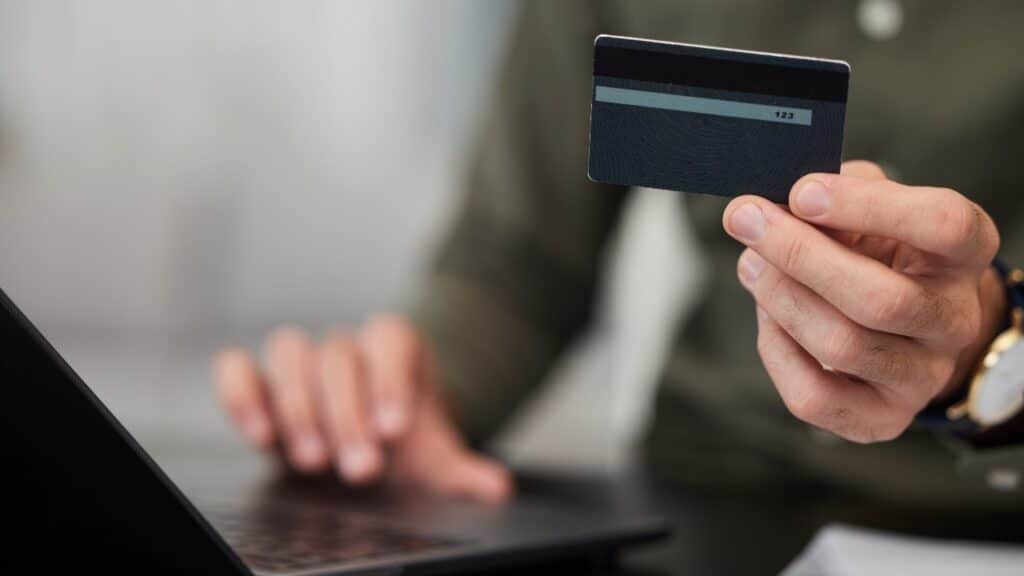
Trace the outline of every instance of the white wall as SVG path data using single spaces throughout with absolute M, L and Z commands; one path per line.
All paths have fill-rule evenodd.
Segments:
M 294 320 L 317 330 L 399 304 L 410 289 L 452 202 L 469 127 L 487 95 L 515 3 L 498 0 L 349 0 L 345 1 L 195 0 L 0 0 L 0 283 L 69 357 L 74 366 L 104 367 L 83 375 L 97 385 L 134 380 L 116 372 L 121 365 L 143 375 L 139 342 L 170 337 L 172 344 L 202 337 L 201 355 L 225 341 L 255 342 L 271 324 Z M 626 228 L 612 290 L 593 336 L 558 373 L 559 381 L 519 423 L 507 445 L 513 458 L 603 469 L 619 464 L 644 412 L 667 332 L 695 266 L 693 247 L 686 249 L 674 193 L 647 191 L 637 197 Z M 175 375 L 178 360 L 159 355 L 167 363 L 154 369 Z
M 236 322 L 261 325 L 288 318 L 322 322 L 326 312 L 340 320 L 398 302 L 452 197 L 455 155 L 478 105 L 484 98 L 511 8 L 507 2 L 462 0 L 389 0 L 328 2 L 101 0 L 88 2 L 0 0 L 0 282 L 47 327 L 76 329 L 100 326 L 135 329 L 189 328 Z

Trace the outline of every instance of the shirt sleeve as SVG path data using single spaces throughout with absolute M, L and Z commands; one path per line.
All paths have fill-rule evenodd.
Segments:
M 558 2 L 539 0 L 525 3 L 509 43 L 500 78 L 476 138 L 460 204 L 410 314 L 434 349 L 442 387 L 456 418 L 472 442 L 488 439 L 544 376 L 558 356 L 588 322 L 604 258 L 604 248 L 618 219 L 627 190 L 593 183 L 586 178 L 593 41 L 599 26 L 592 5 L 586 1 Z

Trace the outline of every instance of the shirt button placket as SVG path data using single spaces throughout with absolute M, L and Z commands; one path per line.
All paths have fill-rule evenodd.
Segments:
M 860 29 L 867 37 L 877 41 L 885 41 L 896 37 L 903 28 L 904 18 L 903 4 L 898 0 L 860 0 L 857 9 L 857 19 Z
M 986 479 L 989 487 L 995 490 L 1003 492 L 1013 492 L 1019 489 L 1021 482 L 1021 475 L 1020 471 L 1009 468 L 993 468 L 988 471 Z

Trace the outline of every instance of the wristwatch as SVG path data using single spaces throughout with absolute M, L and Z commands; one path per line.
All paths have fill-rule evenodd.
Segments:
M 995 339 L 977 367 L 967 389 L 966 397 L 948 407 L 945 412 L 946 418 L 951 422 L 962 424 L 958 428 L 964 431 L 982 431 L 1008 422 L 1024 410 L 1024 271 L 1017 269 L 1009 269 L 997 261 L 995 267 L 1004 281 L 1010 313 L 1009 326 Z

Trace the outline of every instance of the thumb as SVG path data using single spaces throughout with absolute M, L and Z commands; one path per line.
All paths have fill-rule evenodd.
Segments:
M 395 463 L 399 478 L 434 492 L 460 496 L 487 502 L 503 502 L 513 494 L 513 481 L 510 473 L 497 461 L 475 453 L 467 448 L 461 436 L 437 401 L 436 394 L 421 398 L 421 408 L 417 413 L 412 427 L 402 443 L 396 447 Z
M 507 469 L 498 462 L 490 458 L 477 454 L 465 449 L 459 449 L 448 463 L 440 463 L 436 474 L 432 478 L 432 489 L 447 494 L 456 495 L 491 503 L 500 503 L 509 499 L 514 491 L 513 480 Z

